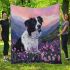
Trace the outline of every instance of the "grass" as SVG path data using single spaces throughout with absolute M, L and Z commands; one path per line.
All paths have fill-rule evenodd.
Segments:
M 62 64 L 55 64 L 41 63 L 31 63 L 25 64 L 27 63 L 17 64 L 11 64 L 11 62 L 4 62 L 2 58 L 3 58 L 2 49 L 3 51 L 3 45 L 0 45 L 0 70 L 70 70 L 70 61 L 65 60 L 64 58 L 64 54 L 62 50 L 61 49 L 62 60 Z M 68 45 L 68 50 L 69 56 L 70 58 L 70 45 Z M 9 57 L 10 55 L 10 49 L 9 51 Z M 0 41 L 0 43 L 1 43 L 1 42 Z

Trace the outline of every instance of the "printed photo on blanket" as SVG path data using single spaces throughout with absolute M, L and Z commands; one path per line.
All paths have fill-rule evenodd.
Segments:
M 59 4 L 58 4 L 45 8 L 35 8 L 23 7 L 12 5 L 11 8 L 11 39 L 12 37 L 11 42 L 12 42 L 11 45 L 11 63 L 23 63 L 38 62 L 44 62 L 54 64 L 60 64 L 61 62 L 61 58 L 60 43 L 60 39 L 58 35 L 59 33 Z

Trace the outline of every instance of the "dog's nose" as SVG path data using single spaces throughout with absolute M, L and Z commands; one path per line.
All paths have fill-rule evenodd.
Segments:
M 37 25 L 38 28 L 41 28 L 41 25 Z

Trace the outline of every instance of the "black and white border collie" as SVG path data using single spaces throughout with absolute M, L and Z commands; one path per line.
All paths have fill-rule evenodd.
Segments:
M 42 27 L 43 18 L 40 16 L 39 16 L 35 18 L 31 18 L 27 20 L 24 22 L 26 29 L 22 34 L 20 38 L 18 39 L 16 43 L 13 47 L 16 48 L 16 52 L 20 51 L 18 52 L 20 52 L 24 51 L 34 53 L 38 53 L 39 52 L 38 47 L 38 39 L 41 34 L 41 25 Z

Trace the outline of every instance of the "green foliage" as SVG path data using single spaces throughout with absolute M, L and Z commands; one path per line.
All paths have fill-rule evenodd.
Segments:
M 19 6 L 25 6 L 35 8 L 40 8 L 47 7 L 54 4 L 58 3 L 62 4 L 63 0 L 31 0 L 30 4 L 29 2 L 24 2 L 24 0 L 23 1 L 23 5 L 22 4 L 21 0 L 0 0 L 0 15 L 2 10 L 6 10 L 9 15 L 10 13 L 10 4 L 19 5 Z
M 21 1 L 21 0 L 16 1 L 18 0 L 9 0 L 11 4 L 13 4 L 22 6 L 34 7 L 32 8 L 37 7 L 37 8 L 41 7 L 45 7 L 58 3 L 62 3 L 63 0 L 31 0 L 31 2 L 30 3 L 26 2 L 23 2 L 23 6 Z M 24 1 L 25 0 L 23 0 L 23 1 Z
M 24 0 L 23 1 L 23 5 L 22 4 L 21 0 L 0 0 L 0 14 L 2 10 L 6 10 L 8 13 L 9 15 L 10 11 L 10 4 L 19 5 L 19 6 L 25 6 L 34 8 L 38 7 L 37 8 L 47 7 L 54 4 L 58 3 L 62 4 L 63 0 L 31 0 L 31 2 L 30 3 L 26 2 L 24 2 Z
M 30 3 L 25 3 L 24 6 L 31 7 L 33 8 L 37 6 L 36 5 L 35 1 L 31 1 Z
M 0 18 L 1 18 L 2 6 L 1 0 L 0 2 Z
M 9 16 L 10 12 L 10 5 L 9 0 L 0 0 L 0 15 L 2 11 L 5 10 L 8 14 Z

